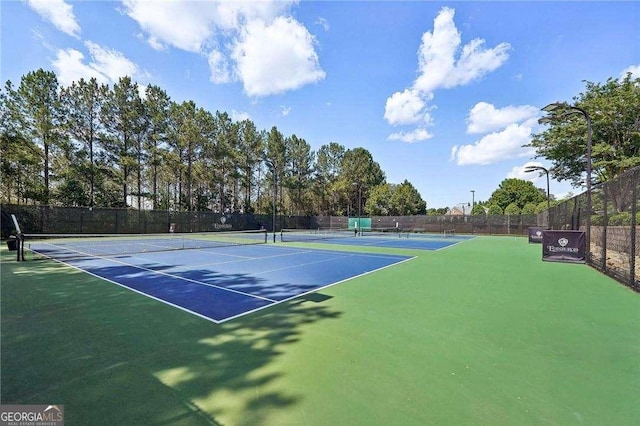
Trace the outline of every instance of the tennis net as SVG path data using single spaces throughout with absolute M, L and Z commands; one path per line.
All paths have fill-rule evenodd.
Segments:
M 57 259 L 87 256 L 109 256 L 178 250 L 199 249 L 258 244 L 267 243 L 267 234 L 265 230 L 256 230 L 254 231 L 233 231 L 198 233 L 135 234 L 23 234 L 23 249 L 48 257 Z
M 316 229 L 281 229 L 281 242 L 301 242 L 328 239 L 355 237 L 355 231 L 352 229 L 325 229 L 320 228 Z
M 394 237 L 399 237 L 406 236 L 406 233 L 402 233 L 401 229 L 396 227 L 390 227 L 386 228 L 364 228 L 360 231 L 362 236 L 373 236 Z

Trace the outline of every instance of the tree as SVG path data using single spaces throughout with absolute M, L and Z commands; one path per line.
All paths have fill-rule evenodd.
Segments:
M 287 150 L 286 179 L 286 184 L 289 190 L 292 203 L 292 213 L 299 214 L 303 212 L 308 213 L 309 209 L 305 207 L 305 203 L 303 199 L 303 195 L 310 186 L 313 169 L 313 165 L 315 158 L 315 154 L 311 149 L 310 145 L 303 139 L 298 138 L 295 134 L 285 140 L 285 145 Z
M 485 207 L 481 204 L 480 203 L 476 203 L 473 207 L 471 213 L 471 215 L 477 216 L 486 215 Z
M 488 208 L 489 209 L 488 212 L 489 215 L 503 215 L 504 213 L 503 209 L 498 205 L 496 204 L 490 204 Z
M 365 208 L 368 213 L 372 215 L 385 216 L 392 214 L 392 200 L 394 189 L 393 184 L 385 183 L 372 188 L 369 192 Z
M 267 183 L 272 195 L 270 201 L 267 212 L 272 209 L 274 199 L 277 209 L 278 204 L 283 205 L 282 200 L 284 173 L 286 162 L 286 150 L 285 139 L 281 132 L 274 125 L 267 136 L 265 158 L 273 168 L 270 167 L 266 176 L 265 183 Z
M 101 118 L 104 131 L 101 135 L 109 160 L 114 168 L 114 175 L 117 176 L 116 181 L 122 189 L 121 198 L 119 205 L 126 207 L 131 173 L 137 168 L 135 136 L 136 132 L 136 125 L 142 112 L 141 108 L 142 104 L 138 91 L 138 85 L 128 77 L 122 77 L 114 86 L 103 106 L 101 113 Z
M 315 172 L 315 192 L 320 199 L 319 204 L 316 211 L 322 214 L 334 214 L 336 201 L 335 194 L 332 189 L 340 174 L 342 169 L 341 167 L 343 158 L 346 152 L 346 148 L 338 143 L 332 142 L 327 145 L 321 146 L 317 153 Z M 331 194 L 331 196 L 326 195 Z
M 70 192 L 82 190 L 82 182 L 88 180 L 89 192 L 87 204 L 92 207 L 95 203 L 96 157 L 97 152 L 100 148 L 99 141 L 99 135 L 102 130 L 100 115 L 108 93 L 108 87 L 104 85 L 99 85 L 96 79 L 92 78 L 88 81 L 81 79 L 77 82 L 73 82 L 71 86 L 62 89 L 61 94 L 62 105 L 65 113 L 63 123 L 64 128 L 73 142 L 80 144 L 88 159 L 81 153 L 76 159 L 82 163 L 75 165 L 78 170 L 87 172 L 70 177 L 75 182 L 66 184 Z M 83 198 L 75 199 L 77 203 Z M 88 165 L 83 165 L 88 160 Z
M 416 188 L 409 182 L 405 179 L 401 184 L 394 186 L 392 196 L 392 214 L 397 215 L 407 215 L 426 214 L 426 203 L 422 198 Z
M 497 205 L 504 211 L 512 202 L 520 209 L 528 203 L 532 203 L 536 204 L 546 199 L 537 187 L 531 182 L 515 178 L 507 178 L 501 182 L 498 188 L 492 194 L 487 203 L 491 205 Z
M 41 170 L 40 166 L 42 155 L 41 149 L 29 140 L 22 137 L 17 130 L 18 119 L 16 115 L 17 111 L 10 106 L 10 97 L 14 92 L 11 82 L 7 81 L 4 89 L 0 94 L 0 153 L 0 176 L 2 201 L 11 203 L 15 200 L 19 205 L 22 200 L 29 198 L 29 194 L 41 192 L 41 183 L 38 178 Z
M 533 215 L 537 214 L 537 205 L 534 203 L 527 203 L 522 209 L 521 214 L 524 215 Z M 546 210 L 546 205 L 545 208 Z
M 369 151 L 364 148 L 359 147 L 346 151 L 341 164 L 341 173 L 334 187 L 343 197 L 355 212 L 360 201 L 365 206 L 368 195 L 367 191 L 376 186 L 385 183 L 385 176 L 379 164 L 373 160 L 373 158 Z
M 42 147 L 41 155 L 44 184 L 42 194 L 33 196 L 46 204 L 50 201 L 51 185 L 50 181 L 52 157 L 55 149 L 61 142 L 62 135 L 60 131 L 61 112 L 58 81 L 54 72 L 39 69 L 22 77 L 20 85 L 15 92 L 7 85 L 8 94 L 7 101 L 17 131 L 23 139 L 32 141 Z
M 215 183 L 218 202 L 218 210 L 222 213 L 235 210 L 235 204 L 231 199 L 227 197 L 227 188 L 234 186 L 233 182 L 238 178 L 238 161 L 239 153 L 237 148 L 238 144 L 238 125 L 232 121 L 229 115 L 225 112 L 216 111 L 214 118 L 216 131 L 215 140 L 215 149 L 212 155 L 214 176 Z
M 432 208 L 428 209 L 427 214 L 427 215 L 432 216 L 442 216 L 446 214 L 449 210 L 448 206 L 443 208 Z
M 592 140 L 592 169 L 597 183 L 612 179 L 629 169 L 640 164 L 640 78 L 632 78 L 630 73 L 623 79 L 610 78 L 603 84 L 586 82 L 586 91 L 573 98 L 573 104 L 587 111 L 591 119 L 593 133 Z M 573 114 L 552 122 L 544 132 L 534 135 L 529 146 L 535 149 L 537 158 L 545 158 L 553 163 L 550 172 L 554 178 L 560 181 L 567 180 L 577 187 L 583 184 L 586 167 L 586 137 L 587 131 L 585 118 L 579 114 Z M 618 211 L 624 208 L 624 200 L 616 200 Z
M 244 195 L 242 208 L 244 212 L 252 212 L 255 210 L 252 204 L 252 192 L 255 185 L 254 173 L 261 161 L 261 155 L 263 151 L 264 140 L 266 136 L 264 132 L 258 131 L 254 123 L 247 119 L 239 123 L 239 140 L 238 149 L 240 150 L 239 163 L 241 185 Z
M 169 115 L 171 103 L 170 98 L 164 90 L 157 86 L 150 85 L 146 87 L 144 103 L 145 109 L 149 122 L 149 130 L 147 134 L 146 146 L 151 174 L 153 206 L 154 209 L 158 208 L 158 190 L 160 167 L 164 159 L 167 148 L 169 125 Z
M 504 214 L 507 215 L 512 216 L 519 215 L 521 214 L 521 210 L 515 202 L 513 202 L 507 206 L 504 210 Z

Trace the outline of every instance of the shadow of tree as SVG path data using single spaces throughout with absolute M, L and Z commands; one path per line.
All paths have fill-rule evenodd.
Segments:
M 341 313 L 324 304 L 318 295 L 304 296 L 230 322 L 218 325 L 73 269 L 50 262 L 15 263 L 2 253 L 2 315 L 1 332 L 2 354 L 2 384 L 1 395 L 3 403 L 29 404 L 64 403 L 67 424 L 224 424 L 220 419 L 229 419 L 231 410 L 244 411 L 252 424 L 269 424 L 269 411 L 294 406 L 302 398 L 281 385 L 282 373 L 269 368 L 273 360 L 303 337 L 303 326 L 340 317 Z M 229 276 L 233 281 L 247 277 Z

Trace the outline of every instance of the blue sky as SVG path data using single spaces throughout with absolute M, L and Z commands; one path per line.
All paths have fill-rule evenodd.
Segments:
M 172 2 L 28 0 L 1 2 L 1 79 L 18 85 L 22 75 L 39 68 L 53 70 L 64 86 L 84 76 L 111 84 L 123 75 L 131 75 L 140 85 L 154 84 L 164 88 L 174 101 L 192 100 L 209 111 L 227 111 L 236 119 L 250 118 L 262 130 L 276 126 L 286 137 L 294 134 L 306 140 L 314 150 L 333 141 L 350 148 L 363 147 L 370 151 L 391 183 L 412 182 L 431 209 L 471 202 L 473 189 L 476 201 L 485 201 L 506 177 L 530 179 L 540 188 L 547 186 L 544 177 L 522 173 L 526 164 L 549 165 L 522 146 L 541 129 L 537 123 L 542 107 L 553 101 L 570 101 L 586 88 L 583 81 L 603 82 L 629 71 L 640 77 L 640 2 L 504 2 L 256 1 L 194 1 Z M 551 193 L 559 197 L 582 190 L 551 180 Z

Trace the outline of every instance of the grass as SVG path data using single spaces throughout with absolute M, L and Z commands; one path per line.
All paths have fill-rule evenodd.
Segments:
M 66 424 L 344 425 L 506 424 L 575 424 L 632 425 L 640 423 L 640 407 L 636 402 L 640 386 L 640 296 L 585 265 L 541 262 L 540 245 L 529 245 L 523 238 L 481 237 L 437 252 L 393 251 L 418 256 L 413 260 L 220 325 L 215 324 L 59 264 L 47 262 L 16 263 L 5 249 L 1 254 L 1 398 L 3 404 L 64 404 Z M 346 250 L 386 251 L 379 248 L 340 247 Z

